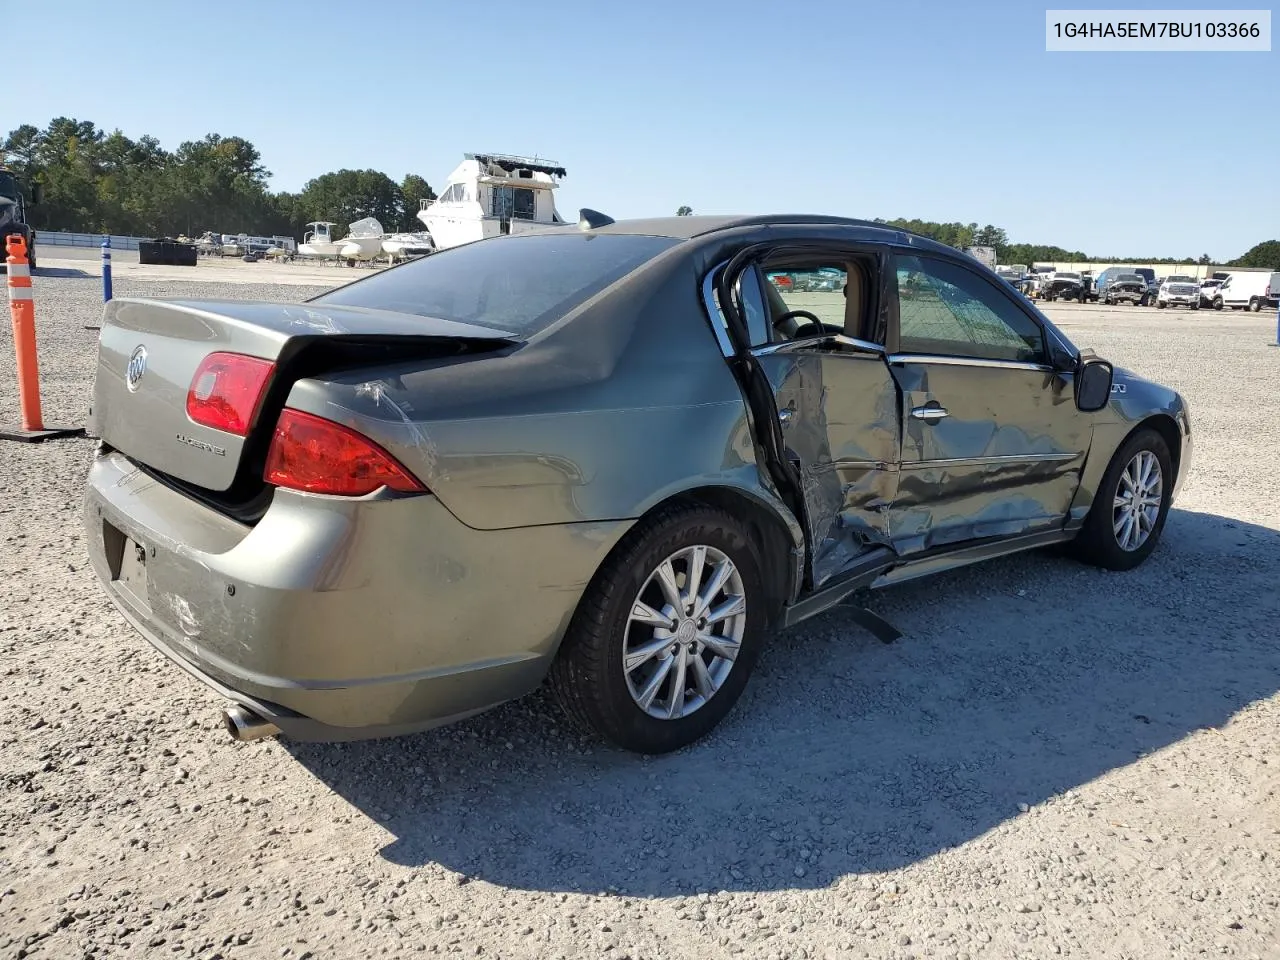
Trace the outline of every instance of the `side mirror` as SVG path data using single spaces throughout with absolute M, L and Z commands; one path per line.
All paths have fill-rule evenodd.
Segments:
M 1100 358 L 1082 358 L 1077 368 L 1074 383 L 1076 407 L 1082 412 L 1091 412 L 1099 410 L 1106 406 L 1110 399 L 1113 379 L 1113 368 L 1111 363 Z

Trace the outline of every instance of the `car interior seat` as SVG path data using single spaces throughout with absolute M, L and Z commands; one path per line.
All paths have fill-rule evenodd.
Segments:
M 865 338 L 864 327 L 869 284 L 864 266 L 856 261 L 838 265 L 845 270 L 846 282 L 842 290 L 845 300 L 842 332 L 847 336 L 855 338 Z M 773 283 L 766 280 L 764 286 L 771 324 L 775 340 L 786 340 L 814 334 L 812 321 L 802 317 L 789 317 L 779 322 L 781 318 L 794 309 L 788 305 Z

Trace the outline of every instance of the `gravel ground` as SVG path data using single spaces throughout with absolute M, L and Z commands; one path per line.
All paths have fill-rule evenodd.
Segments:
M 368 957 L 430 953 L 507 957 L 1106 957 L 1280 957 L 1280 648 L 1280 506 L 1274 475 L 1280 452 L 1280 354 L 1271 317 L 1063 305 L 1052 310 L 1075 340 L 1185 391 L 1198 441 L 1193 472 L 1153 558 L 1133 574 L 1108 574 L 1047 554 L 1026 555 L 883 591 L 871 603 L 906 634 L 886 648 L 833 612 L 774 638 L 741 705 L 711 739 L 673 756 L 644 760 L 565 734 L 557 713 L 540 694 L 450 729 L 399 740 L 340 746 L 229 742 L 217 724 L 218 698 L 168 664 L 115 615 L 87 569 L 77 511 L 91 441 L 3 446 L 0 573 L 6 585 L 0 631 L 0 957 Z M 87 406 L 96 334 L 82 328 L 99 314 L 98 281 L 57 277 L 36 280 L 46 420 L 81 423 Z M 116 294 L 302 298 L 308 289 L 120 282 Z M 0 333 L 0 412 L 17 410 L 7 324 Z

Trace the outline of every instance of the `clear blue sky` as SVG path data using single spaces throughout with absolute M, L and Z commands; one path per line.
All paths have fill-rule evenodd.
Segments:
M 570 173 L 557 196 L 562 213 L 590 205 L 617 217 L 668 214 L 686 202 L 699 213 L 814 212 L 1003 225 L 1015 241 L 1055 243 L 1099 255 L 1235 256 L 1261 240 L 1280 237 L 1280 53 L 1045 53 L 1043 3 L 692 0 L 442 3 L 421 0 L 210 2 L 163 0 L 1 0 L 11 67 L 18 37 L 32 38 L 33 78 L 4 101 L 2 129 L 68 115 L 134 136 L 150 132 L 167 148 L 211 132 L 245 137 L 259 147 L 276 189 L 297 190 L 308 178 L 343 166 L 419 173 L 437 188 L 466 151 L 534 153 L 560 161 Z

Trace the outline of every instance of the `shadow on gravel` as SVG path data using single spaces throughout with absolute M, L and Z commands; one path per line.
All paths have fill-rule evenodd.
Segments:
M 644 760 L 565 734 L 555 708 L 540 694 L 458 726 L 410 738 L 343 745 L 288 744 L 299 763 L 395 836 L 382 855 L 396 865 L 438 864 L 467 876 L 520 889 L 606 891 L 648 897 L 704 890 L 821 887 L 845 875 L 898 868 L 978 837 L 1029 805 L 1082 784 L 1203 728 L 1224 725 L 1241 707 L 1279 691 L 1280 532 L 1219 517 L 1174 510 L 1161 546 L 1141 569 L 1125 574 L 1108 574 L 1047 553 L 997 561 L 878 593 L 871 604 L 906 632 L 899 643 L 884 647 L 836 611 L 775 637 L 739 707 L 713 737 L 679 754 Z
M 53 278 L 62 279 L 70 278 L 77 279 L 94 277 L 92 273 L 76 268 L 52 267 L 40 266 L 34 274 L 36 279 L 49 279 Z

